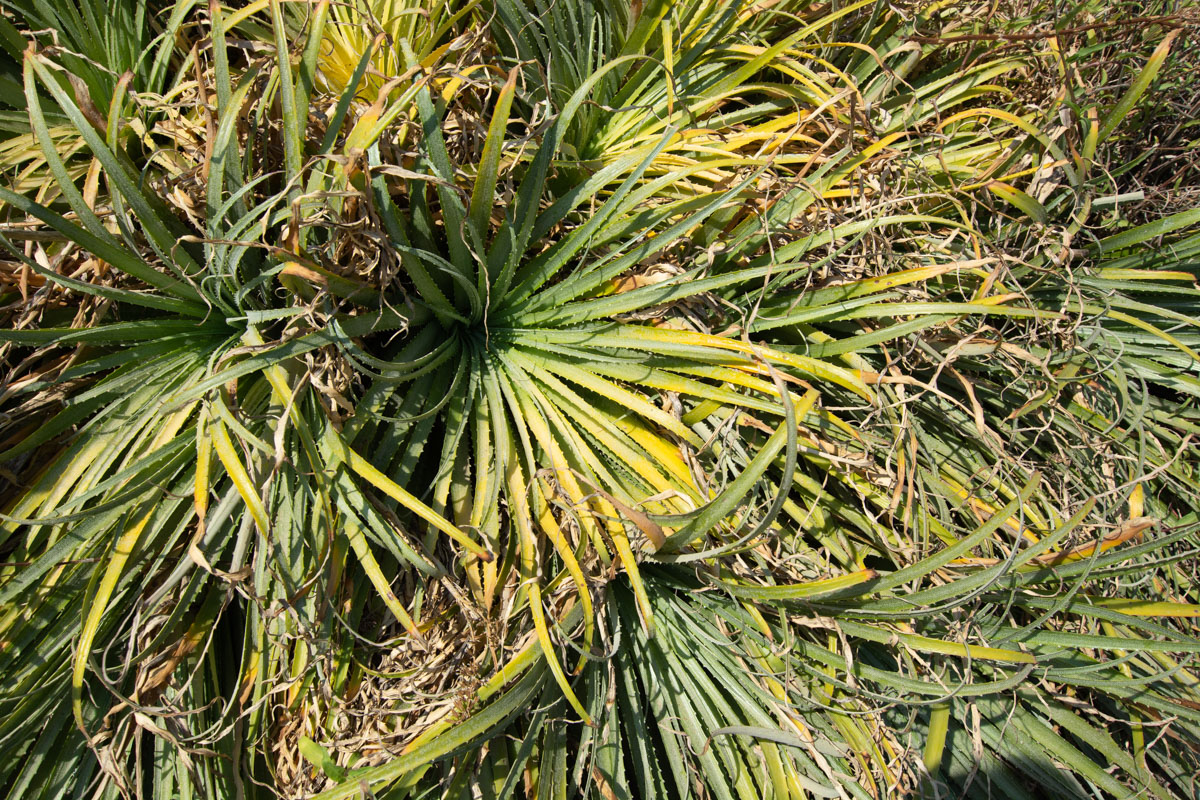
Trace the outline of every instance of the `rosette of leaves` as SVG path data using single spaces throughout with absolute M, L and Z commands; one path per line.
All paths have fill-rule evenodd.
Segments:
M 666 185 L 673 192 L 705 193 L 729 184 L 746 163 L 770 164 L 770 177 L 780 181 L 802 180 L 829 160 L 838 160 L 846 149 L 867 160 L 905 164 L 887 179 L 903 182 L 919 171 L 941 186 L 970 181 L 1004 154 L 1005 141 L 970 127 L 937 124 L 963 106 L 986 106 L 989 97 L 1006 91 L 993 81 L 1022 68 L 1024 59 L 979 46 L 952 61 L 935 47 L 915 45 L 909 38 L 931 24 L 932 10 L 901 11 L 867 0 L 827 10 L 796 2 L 754 4 L 733 2 L 648 3 L 629 8 L 604 2 L 559 5 L 496 1 L 488 19 L 501 63 L 513 63 L 523 82 L 513 113 L 532 124 L 540 121 L 544 105 L 560 106 L 584 81 L 604 72 L 564 133 L 560 169 L 588 171 L 635 154 L 649 155 L 668 128 L 676 131 L 646 169 L 652 177 L 690 165 L 693 172 Z M 836 206 L 862 194 L 883 196 L 876 185 L 826 184 L 820 198 Z
M 468 25 L 477 15 L 478 2 L 459 3 L 400 0 L 355 0 L 346 4 L 322 0 L 314 3 L 280 4 L 289 35 L 317 54 L 313 78 L 327 94 L 335 99 L 353 84 L 357 98 L 370 104 L 414 76 L 413 63 L 427 69 L 446 61 L 451 52 L 465 49 L 471 33 Z M 269 42 L 274 40 L 274 30 L 258 21 L 251 6 L 231 16 L 230 21 L 248 34 Z M 471 73 L 484 69 L 483 63 L 463 63 L 465 73 L 458 75 L 444 74 L 446 92 L 453 93 Z
M 1173 514 L 1189 493 L 1182 466 L 1146 494 L 1107 499 L 1101 515 L 1032 473 L 1054 463 L 1052 447 L 1022 459 L 987 435 L 1011 409 L 997 361 L 963 367 L 959 389 L 906 397 L 899 386 L 937 382 L 889 354 L 894 342 L 925 353 L 946 338 L 1008 334 L 1007 319 L 1049 325 L 1063 318 L 1058 286 L 989 294 L 998 279 L 1026 286 L 965 244 L 980 235 L 943 196 L 815 229 L 803 212 L 860 172 L 868 157 L 846 146 L 777 195 L 773 160 L 729 155 L 726 180 L 711 193 L 673 192 L 705 165 L 661 161 L 676 132 L 670 125 L 581 173 L 561 168 L 576 121 L 602 83 L 632 62 L 603 58 L 557 99 L 543 128 L 522 116 L 522 81 L 496 82 L 472 152 L 447 123 L 446 71 L 399 45 L 411 81 L 357 104 L 372 54 L 365 49 L 322 125 L 307 124 L 321 53 L 314 34 L 293 61 L 284 6 L 266 2 L 252 11 L 211 14 L 211 148 L 178 153 L 204 178 L 203 216 L 181 220 L 141 177 L 139 139 L 122 138 L 129 108 L 119 96 L 99 131 L 39 51 L 25 55 L 25 85 L 52 98 L 95 158 L 112 213 L 101 216 L 68 175 L 53 209 L 4 189 L 7 207 L 53 235 L 35 249 L 7 248 L 53 295 L 33 325 L 4 333 L 11 357 L 2 458 L 21 470 L 3 521 L 3 775 L 11 793 L 171 793 L 219 796 L 328 788 L 327 797 L 426 793 L 763 796 L 880 794 L 941 778 L 971 788 L 973 758 L 1017 797 L 1024 773 L 1073 793 L 1080 779 L 1054 775 L 1062 761 L 1099 790 L 1167 792 L 1115 738 L 1103 738 L 1027 679 L 1035 667 L 1049 684 L 1076 692 L 1102 684 L 1106 713 L 1139 714 L 1130 741 L 1176 711 L 1190 731 L 1193 677 L 1175 657 L 1194 645 L 1146 616 L 1188 616 L 1182 603 L 1144 606 L 1121 578 L 1174 559 L 1191 534 L 1187 518 L 1165 539 L 1110 553 L 1135 535 L 1101 539 L 1118 515 Z M 274 55 L 231 62 L 225 31 L 263 9 Z M 381 735 L 354 744 L 339 737 L 355 698 L 391 698 L 371 711 L 393 720 Z M 1167 302 L 1098 324 L 1134 346 L 1171 319 Z M 985 712 L 986 757 L 950 720 L 953 709 Z M 966 115 L 943 129 L 994 154 L 991 136 Z M 1103 467 L 1079 462 L 1061 484 L 1105 491 Z M 1010 734 L 1001 717 L 1015 692 L 1032 746 Z M 895 244 L 884 269 L 864 270 L 862 254 L 884 237 Z M 440 665 L 431 680 L 402 659 L 383 661 L 388 648 Z M 1139 374 L 1179 368 L 1175 354 L 1139 361 Z M 1113 603 L 1081 590 L 1094 577 L 1109 579 Z M 1174 776 L 1186 772 L 1186 752 L 1155 761 Z M 1041 147 L 1013 132 L 1014 162 Z M 451 713 L 430 709 L 447 693 L 462 701 Z M 102 281 L 77 269 L 89 259 L 104 265 Z M 1168 415 L 1175 397 L 1147 391 Z M 1093 753 L 1120 767 L 1114 779 Z

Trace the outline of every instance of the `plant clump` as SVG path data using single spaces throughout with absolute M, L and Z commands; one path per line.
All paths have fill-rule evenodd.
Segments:
M 194 0 L 0 0 L 0 309 L 0 675 L 0 784 L 11 796 L 376 798 L 939 797 L 1190 797 L 1200 731 L 1195 625 L 1200 371 L 1200 222 L 1187 160 L 1183 62 L 1195 32 L 1194 14 L 1163 7 L 1134 19 L 1109 2 L 1062 11 L 1034 1 L 975 8 L 932 3 L 560 0 L 205 2 Z M 1128 156 L 1142 142 L 1170 142 L 1141 160 Z

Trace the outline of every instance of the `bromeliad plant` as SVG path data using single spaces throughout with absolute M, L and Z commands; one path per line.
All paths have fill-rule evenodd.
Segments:
M 770 178 L 803 180 L 829 161 L 839 162 L 848 146 L 864 158 L 880 153 L 938 160 L 930 175 L 946 175 L 941 181 L 970 181 L 982 163 L 998 157 L 1004 141 L 951 125 L 929 137 L 937 118 L 1003 89 L 989 82 L 1020 67 L 1021 60 L 978 51 L 969 66 L 931 65 L 906 40 L 926 22 L 926 11 L 908 18 L 868 0 L 833 9 L 815 9 L 804 3 L 654 2 L 623 9 L 604 2 L 575 4 L 571 8 L 497 1 L 490 25 L 502 61 L 521 72 L 527 90 L 519 94 L 513 112 L 529 122 L 538 121 L 546 103 L 559 108 L 585 81 L 591 85 L 590 97 L 563 132 L 561 168 L 587 170 L 624 161 L 626 168 L 613 174 L 613 182 L 625 177 L 639 160 L 654 151 L 647 176 L 692 167 L 661 186 L 661 192 L 703 194 L 735 182 L 738 169 L 751 164 L 768 165 Z M 829 182 L 822 193 L 825 200 L 863 194 L 864 188 Z M 933 69 L 913 85 L 904 83 L 906 76 Z M 659 141 L 673 127 L 665 147 Z
M 1182 514 L 1200 493 L 1188 444 L 1197 427 L 1193 212 L 1067 250 L 1088 222 L 1092 161 L 1113 126 L 1081 112 L 1078 131 L 1053 128 L 1065 114 L 1004 108 L 1002 78 L 1027 62 L 971 44 L 969 68 L 905 40 L 937 19 L 934 7 L 909 19 L 880 2 L 813 16 L 796 4 L 662 3 L 627 10 L 605 3 L 409 5 L 365 2 L 172 7 L 173 30 L 203 30 L 205 47 L 165 53 L 161 89 L 116 82 L 111 97 L 73 89 L 56 48 L 21 50 L 21 103 L 52 181 L 47 192 L 1 189 L 12 269 L 41 280 L 6 333 L 4 566 L 0 566 L 0 779 L 11 795 L 408 797 L 882 797 L 904 792 L 1029 795 L 1028 780 L 1069 796 L 1182 796 L 1198 735 L 1188 565 L 1197 520 Z M 1169 41 L 1120 103 L 1127 109 L 1153 80 Z M 49 114 L 82 149 L 59 153 Z M 1136 248 L 1164 235 L 1175 247 L 1148 257 Z

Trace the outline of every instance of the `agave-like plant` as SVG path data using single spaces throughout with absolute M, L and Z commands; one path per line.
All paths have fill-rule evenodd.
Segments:
M 404 0 L 356 0 L 349 3 L 324 2 L 283 6 L 291 33 L 302 36 L 308 48 L 315 48 L 317 56 L 312 77 L 330 96 L 339 97 L 350 85 L 358 98 L 370 103 L 415 76 L 418 67 L 427 69 L 438 64 L 450 51 L 465 49 L 470 36 L 464 36 L 465 22 L 475 15 L 478 3 L 431 2 Z M 235 25 L 244 20 L 247 33 L 262 32 L 263 28 L 255 25 L 252 5 L 231 16 L 230 22 Z M 450 78 L 441 88 L 451 95 L 467 75 Z M 483 69 L 483 64 L 465 65 L 466 74 Z
M 1003 141 L 950 127 L 935 138 L 917 134 L 937 117 L 1002 88 L 988 82 L 1020 67 L 1022 61 L 979 50 L 969 68 L 930 64 L 905 41 L 927 21 L 923 13 L 908 17 L 865 0 L 836 9 L 813 9 L 802 3 L 743 4 L 738 2 L 650 3 L 627 10 L 604 3 L 583 3 L 568 10 L 506 2 L 496 2 L 491 25 L 500 58 L 520 72 L 525 91 L 519 93 L 515 114 L 536 123 L 545 103 L 559 108 L 584 81 L 591 86 L 588 99 L 564 132 L 560 169 L 591 169 L 621 161 L 628 165 L 613 178 L 624 178 L 639 156 L 656 153 L 646 172 L 652 177 L 690 165 L 692 171 L 665 184 L 663 191 L 705 193 L 734 182 L 739 166 L 770 163 L 770 178 L 800 181 L 850 147 L 862 158 L 901 152 L 914 160 L 920 152 L 940 163 L 930 171 L 966 181 L 981 162 L 998 157 Z M 823 191 L 824 198 L 844 197 L 863 187 L 833 184 Z M 905 85 L 905 76 L 930 71 L 913 85 Z M 671 130 L 666 147 L 658 141 Z
M 398 3 L 295 6 L 263 1 L 242 9 L 170 7 L 176 26 L 205 30 L 211 47 L 163 57 L 194 104 L 154 137 L 140 109 L 152 90 L 115 83 L 105 126 L 92 125 L 86 99 L 61 80 L 60 50 L 32 47 L 19 56 L 30 124 L 54 183 L 44 202 L 0 188 L 10 220 L 39 235 L 6 244 L 10 259 L 43 283 L 18 326 L 8 330 L 2 462 L 11 466 L 0 572 L 2 785 L 14 796 L 116 795 L 388 797 L 881 797 L 904 793 L 1028 796 L 1034 784 L 1068 796 L 1184 796 L 1198 731 L 1186 562 L 1194 542 L 1197 361 L 1194 211 L 1073 247 L 1087 234 L 1096 154 L 1168 56 L 1168 39 L 1103 124 L 1096 109 L 1012 110 L 991 82 L 1028 63 L 972 44 L 969 70 L 902 39 L 928 23 L 867 2 L 806 22 L 800 8 L 700 2 L 629 10 L 609 4 L 419 6 L 446 23 L 418 43 L 398 27 L 381 43 L 356 17 L 398 12 Z M 48 123 L 50 103 L 96 165 L 94 185 L 69 168 Z M 477 66 L 450 59 L 449 30 L 475 24 Z M 233 57 L 231 30 L 262 42 Z

